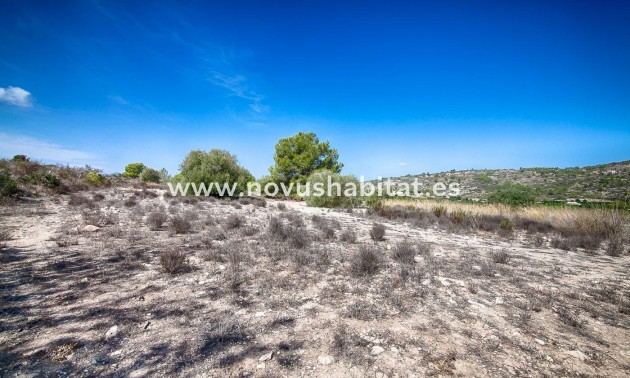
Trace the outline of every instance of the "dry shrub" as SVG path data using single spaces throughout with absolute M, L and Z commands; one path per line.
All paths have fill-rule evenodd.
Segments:
M 278 203 L 277 205 L 277 209 L 281 211 L 286 211 L 286 209 L 287 209 L 285 204 L 283 203 Z
M 147 217 L 147 223 L 150 229 L 150 230 L 155 231 L 161 229 L 164 223 L 168 220 L 168 216 L 165 213 L 161 212 L 150 212 Z
M 355 243 L 357 238 L 356 232 L 350 229 L 345 229 L 340 235 L 340 241 L 348 243 Z
M 501 264 L 506 264 L 510 261 L 510 256 L 507 252 L 503 251 L 499 251 L 492 254 L 492 259 L 494 263 Z
M 391 255 L 394 260 L 400 263 L 410 264 L 414 264 L 414 258 L 416 254 L 416 250 L 412 244 L 407 241 L 402 241 L 393 247 Z
M 94 208 L 96 207 L 94 203 L 88 198 L 85 196 L 81 194 L 72 194 L 69 199 L 68 201 L 68 205 L 71 206 L 82 206 L 90 208 Z
M 358 251 L 353 254 L 350 259 L 350 269 L 352 274 L 356 276 L 368 276 L 377 273 L 380 268 L 382 261 L 382 251 L 375 247 L 361 245 L 358 250 Z
M 462 224 L 466 220 L 467 216 L 466 212 L 462 210 L 456 210 L 449 213 L 449 217 L 451 221 L 455 224 Z
M 128 208 L 135 207 L 138 203 L 135 199 L 131 198 L 124 201 L 123 205 Z
M 99 193 L 95 193 L 94 195 L 93 193 L 92 200 L 95 202 L 99 202 L 105 199 L 105 196 L 103 194 Z
M 192 228 L 192 224 L 186 219 L 180 216 L 176 216 L 171 219 L 170 225 L 172 230 L 177 234 L 185 234 L 189 232 Z
M 241 216 L 234 214 L 230 214 L 226 219 L 225 223 L 224 224 L 226 229 L 230 230 L 233 229 L 239 228 L 245 223 L 245 219 Z
M 610 239 L 606 249 L 606 254 L 613 257 L 617 257 L 622 255 L 624 251 L 624 244 L 623 240 L 621 236 L 615 235 L 617 236 L 614 236 Z
M 442 205 L 437 205 L 439 206 L 434 206 L 431 210 L 435 216 L 439 218 L 440 217 L 447 214 L 447 210 L 446 206 Z
M 227 314 L 222 314 L 213 320 L 209 321 L 205 331 L 205 340 L 202 349 L 204 351 L 210 351 L 223 349 L 229 345 L 246 342 L 248 340 L 252 337 L 250 330 L 243 324 L 239 322 L 235 316 Z
M 379 223 L 374 223 L 369 233 L 372 240 L 376 241 L 375 242 L 384 240 L 385 232 L 386 234 L 386 229 L 384 225 Z
M 165 272 L 172 274 L 176 274 L 182 271 L 187 265 L 187 258 L 185 253 L 178 251 L 172 250 L 164 252 L 160 255 L 160 263 Z
M 373 303 L 365 300 L 358 300 L 348 305 L 344 315 L 347 317 L 364 321 L 368 321 L 380 318 L 384 315 L 380 307 Z
M 239 200 L 240 203 L 244 205 L 248 205 L 252 204 L 258 207 L 266 207 L 267 203 L 265 199 L 260 197 L 241 197 Z
M 291 212 L 283 214 L 280 216 L 288 220 L 293 226 L 298 227 L 300 228 L 305 226 L 304 220 L 300 214 L 295 212 Z
M 259 232 L 258 228 L 251 226 L 247 226 L 243 228 L 241 234 L 244 236 L 251 236 L 255 235 Z

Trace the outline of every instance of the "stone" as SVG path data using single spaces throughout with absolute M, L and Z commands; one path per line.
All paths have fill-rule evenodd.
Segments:
M 580 361 L 584 361 L 588 359 L 588 357 L 582 352 L 578 350 L 574 350 L 565 352 L 567 354 L 571 356 L 580 360 Z
M 376 345 L 372 347 L 371 351 L 371 355 L 378 355 L 384 352 L 386 350 L 383 347 Z
M 431 279 L 426 279 L 422 281 L 422 285 L 425 286 L 426 286 L 430 285 L 431 281 Z
M 96 226 L 92 225 L 85 225 L 82 230 L 85 232 L 95 232 L 99 230 L 100 228 Z
M 119 332 L 119 329 L 117 325 L 114 325 L 107 331 L 105 335 L 105 339 L 109 339 L 113 338 L 117 336 Z
M 263 355 L 259 358 L 259 362 L 262 362 L 271 360 L 273 356 L 274 351 L 271 351 Z
M 264 317 L 266 316 L 265 312 L 259 311 L 261 312 L 256 312 L 254 316 L 257 318 Z
M 495 300 L 495 304 L 499 304 L 499 305 L 504 303 L 504 298 L 500 297 L 497 297 Z
M 414 258 L 414 262 L 417 263 L 422 263 L 424 262 L 424 258 L 423 257 L 419 255 L 415 255 Z
M 546 343 L 542 340 L 537 338 L 533 339 L 536 340 L 534 341 L 540 345 L 544 346 Z
M 236 310 L 235 315 L 240 316 L 242 316 L 246 314 L 247 313 L 247 309 L 241 309 L 237 311 Z
M 260 363 L 256 365 L 256 368 L 260 370 L 265 369 L 266 365 L 265 363 Z
M 323 365 L 329 365 L 333 363 L 334 363 L 334 359 L 332 356 L 326 355 L 322 355 L 318 356 L 318 362 Z

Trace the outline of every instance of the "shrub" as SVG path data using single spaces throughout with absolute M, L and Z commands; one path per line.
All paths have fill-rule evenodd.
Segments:
M 501 251 L 492 254 L 492 258 L 494 262 L 494 263 L 501 264 L 506 264 L 508 263 L 510 259 L 510 255 L 506 252 L 505 251 Z
M 165 213 L 161 212 L 152 212 L 148 214 L 147 219 L 147 225 L 148 223 L 150 229 L 154 231 L 159 230 L 168 219 L 168 217 Z
M 416 250 L 412 244 L 406 241 L 404 241 L 399 243 L 393 248 L 392 253 L 392 258 L 397 261 L 401 263 L 414 264 L 414 258 L 416 254 Z
M 15 196 L 18 192 L 18 188 L 16 183 L 11 177 L 8 172 L 4 171 L 0 171 L 0 197 L 4 197 Z
M 73 206 L 79 206 L 94 207 L 94 205 L 92 201 L 85 196 L 80 194 L 74 194 L 72 195 L 71 195 L 68 201 L 68 205 Z
M 455 210 L 450 213 L 449 216 L 452 222 L 456 224 L 460 224 L 464 222 L 466 219 L 466 212 L 462 210 Z
M 185 234 L 189 232 L 192 228 L 192 224 L 186 219 L 180 216 L 176 216 L 171 219 L 171 224 L 170 222 L 171 227 L 176 234 Z
M 447 213 L 447 209 L 445 206 L 441 205 L 440 205 L 432 208 L 432 211 L 435 216 L 438 217 L 438 218 Z
M 622 238 L 618 236 L 617 236 L 610 239 L 606 250 L 606 254 L 610 256 L 617 257 L 622 255 L 624 250 L 624 244 Z
M 86 183 L 97 187 L 103 185 L 105 181 L 104 177 L 99 173 L 94 171 L 89 171 L 86 175 L 84 179 Z
M 160 256 L 160 263 L 165 272 L 172 274 L 176 274 L 183 270 L 187 264 L 186 263 L 186 253 L 172 250 L 171 251 L 163 252 Z
M 379 270 L 381 263 L 381 251 L 375 247 L 367 246 L 362 245 L 351 257 L 350 262 L 350 268 L 352 273 L 356 276 L 366 276 L 375 274 Z
M 341 233 L 340 237 L 340 241 L 348 243 L 355 243 L 357 238 L 356 234 L 353 230 L 347 229 Z
M 25 162 L 30 160 L 27 156 L 22 154 L 18 154 L 13 156 L 12 161 L 19 162 Z
M 159 171 L 156 170 L 151 168 L 146 168 L 144 169 L 143 169 L 139 176 L 141 181 L 143 182 L 158 183 L 160 182 L 162 178 Z
M 376 241 L 380 241 L 384 240 L 384 238 L 386 230 L 385 226 L 379 223 L 374 223 L 369 233 L 372 240 Z
M 515 227 L 514 221 L 513 223 L 510 219 L 504 218 L 500 220 L 499 227 L 501 230 L 513 231 Z
M 528 186 L 520 184 L 504 183 L 499 185 L 495 191 L 488 196 L 488 202 L 500 203 L 516 207 L 530 205 L 536 203 L 536 197 L 534 189 Z
M 146 166 L 142 163 L 131 163 L 126 165 L 125 170 L 122 174 L 123 177 L 131 178 L 135 178 L 139 177 L 141 173 L 145 170 Z
M 253 181 L 254 179 L 250 172 L 238 164 L 237 157 L 224 150 L 214 149 L 208 152 L 197 150 L 191 151 L 185 158 L 180 167 L 181 173 L 181 181 L 199 184 L 204 183 L 209 190 L 210 195 L 223 197 L 229 194 L 225 192 L 221 193 L 216 186 L 217 183 L 221 188 L 225 185 L 236 188 L 236 195 L 247 190 L 247 183 Z
M 241 227 L 244 223 L 245 221 L 243 217 L 235 214 L 230 214 L 227 218 L 225 222 L 225 227 L 228 229 L 235 229 Z
M 358 204 L 358 197 L 356 191 L 358 187 L 359 183 L 355 177 L 347 175 L 342 175 L 326 170 L 320 170 L 310 175 L 307 180 L 307 183 L 310 187 L 310 192 L 304 198 L 305 202 L 310 206 L 332 208 L 352 206 Z M 322 192 L 320 193 L 314 189 L 315 185 L 320 186 L 321 184 Z M 330 180 L 331 185 L 328 184 Z

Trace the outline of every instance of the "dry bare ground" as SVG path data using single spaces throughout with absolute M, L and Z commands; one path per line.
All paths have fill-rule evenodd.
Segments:
M 603 245 L 594 251 L 552 249 L 550 236 L 516 232 L 505 237 L 489 232 L 454 232 L 368 215 L 365 210 L 329 210 L 306 207 L 303 203 L 282 201 L 190 199 L 170 198 L 159 189 L 141 190 L 119 188 L 81 195 L 48 197 L 1 208 L 0 226 L 8 231 L 0 262 L 0 376 L 197 376 L 204 377 L 251 376 L 417 377 L 426 376 L 626 376 L 630 368 L 630 256 L 606 256 Z M 382 239 L 375 222 L 386 226 Z

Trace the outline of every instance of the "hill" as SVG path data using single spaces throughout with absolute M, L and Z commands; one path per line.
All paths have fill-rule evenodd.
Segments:
M 485 200 L 489 194 L 496 190 L 497 186 L 505 182 L 526 185 L 535 189 L 538 200 L 561 200 L 565 201 L 578 199 L 583 200 L 621 200 L 626 201 L 630 195 L 630 161 L 624 161 L 593 166 L 566 168 L 533 168 L 469 170 L 444 172 L 431 174 L 428 173 L 389 178 L 395 183 L 412 182 L 417 178 L 424 188 L 430 188 L 436 182 L 452 183 L 456 182 L 460 184 L 461 197 L 474 200 Z

